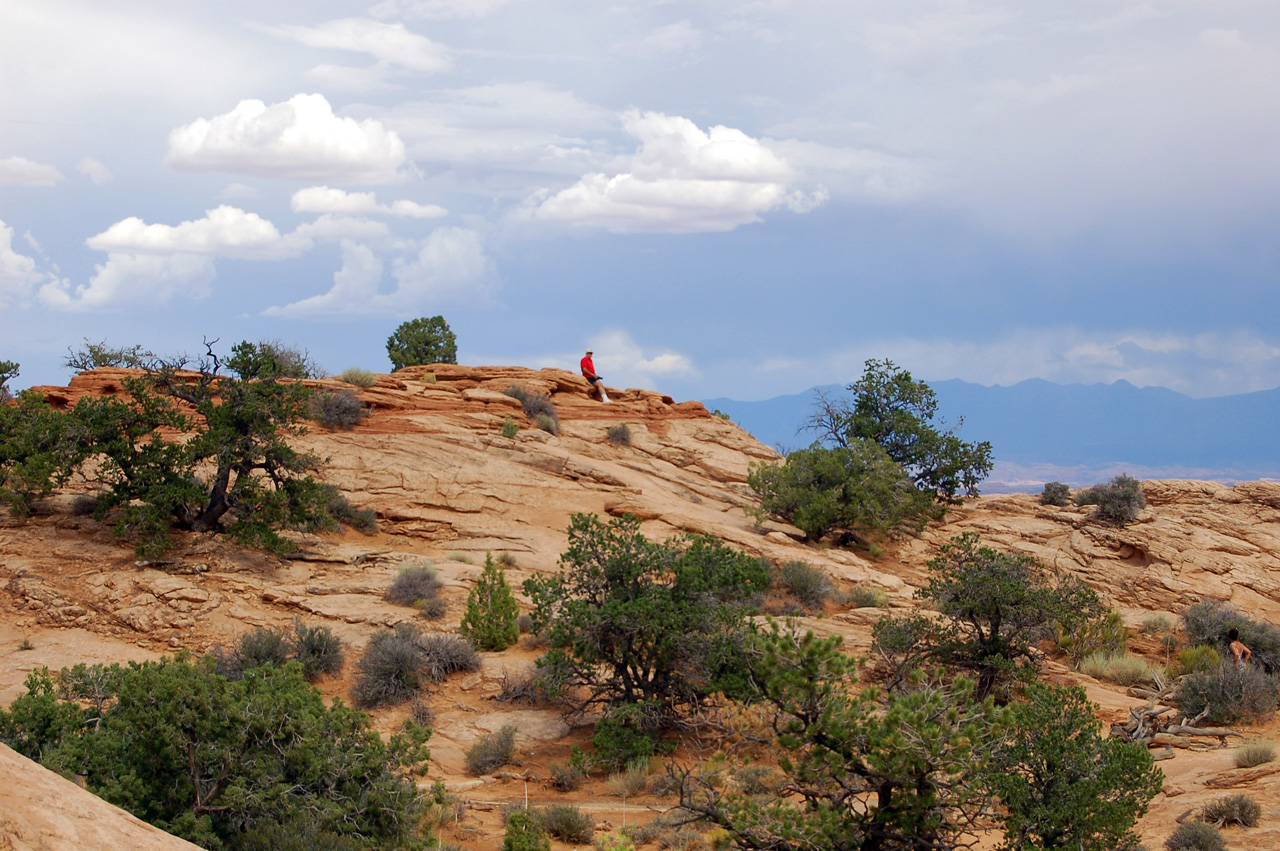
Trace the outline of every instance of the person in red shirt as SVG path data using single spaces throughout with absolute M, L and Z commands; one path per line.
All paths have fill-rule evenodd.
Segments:
M 603 402 L 608 402 L 609 400 L 603 386 L 602 378 L 596 373 L 592 357 L 593 351 L 588 349 L 585 354 L 580 363 L 581 370 L 583 377 L 587 379 L 591 387 L 591 395 L 596 396 Z

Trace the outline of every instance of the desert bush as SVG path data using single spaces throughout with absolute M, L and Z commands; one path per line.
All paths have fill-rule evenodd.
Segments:
M 64 365 L 77 372 L 110 367 L 144 369 L 154 364 L 156 355 L 139 345 L 128 347 L 115 347 L 108 345 L 105 340 L 95 343 L 88 338 L 84 338 L 82 347 L 75 351 L 68 347 L 68 357 L 64 359 Z M 1 368 L 8 362 L 0 362 Z M 15 375 L 17 365 L 13 363 Z M 1 376 L 4 370 L 0 369 Z
M 522 809 L 513 813 L 507 818 L 502 851 L 550 851 L 550 841 L 546 831 L 541 827 L 533 811 Z
M 1229 663 L 1221 665 L 1216 671 L 1189 674 L 1180 681 L 1173 697 L 1174 704 L 1188 717 L 1196 717 L 1208 707 L 1207 723 L 1219 725 L 1232 723 L 1241 719 L 1254 720 L 1269 718 L 1277 708 L 1276 680 L 1254 665 L 1238 671 Z
M 544 431 L 553 435 L 558 435 L 560 426 L 558 419 L 554 416 L 547 414 L 538 414 L 534 419 L 534 423 L 536 427 Z
M 368 415 L 368 409 L 354 391 L 344 389 L 333 391 L 322 391 L 312 394 L 308 402 L 308 415 L 310 419 L 334 430 L 350 430 L 365 420 Z
M 469 773 L 476 776 L 488 773 L 502 766 L 510 763 L 514 755 L 514 745 L 517 728 L 513 725 L 505 725 L 498 731 L 481 737 L 468 750 L 466 756 L 466 765 Z
M 424 670 L 431 682 L 438 682 L 455 673 L 478 671 L 482 662 L 476 650 L 466 641 L 458 636 L 449 634 L 434 633 L 420 636 L 418 643 L 422 650 Z
M 1048 482 L 1044 486 L 1044 490 L 1040 498 L 1040 503 L 1044 505 L 1049 505 L 1061 507 L 1068 505 L 1070 500 L 1070 490 L 1069 486 L 1061 482 Z
M 511 552 L 501 552 L 495 557 L 495 561 L 505 570 L 513 569 L 517 567 L 518 563 L 516 558 Z
M 537 823 L 552 837 L 571 844 L 589 844 L 592 840 L 595 826 L 594 821 L 590 816 L 582 812 L 577 806 L 567 805 L 551 805 L 534 811 Z
M 1135 520 L 1140 510 L 1146 506 L 1146 499 L 1140 483 L 1137 479 L 1123 474 L 1113 478 L 1110 482 L 1095 485 L 1077 494 L 1076 501 L 1079 506 L 1095 505 L 1096 510 L 1095 516 L 1122 525 Z
M 795 597 L 800 603 L 808 608 L 820 608 L 834 591 L 833 584 L 825 572 L 802 561 L 787 561 L 777 568 L 777 584 Z
M 299 379 L 317 379 L 325 374 L 323 369 L 314 361 L 306 350 L 277 340 L 264 340 L 256 343 L 243 341 L 233 346 L 231 355 L 226 361 L 226 367 L 245 381 L 282 378 Z
M 409 709 L 409 717 L 416 723 L 424 727 L 433 727 L 435 723 L 435 711 L 426 695 L 419 692 L 410 700 Z
M 571 763 L 550 763 L 548 767 L 553 787 L 559 791 L 574 791 L 581 787 L 586 779 L 587 775 L 583 768 L 570 762 Z
M 468 595 L 467 606 L 460 625 L 460 634 L 471 642 L 477 649 L 487 651 L 503 651 L 519 639 L 519 629 L 516 623 L 519 612 L 518 604 L 511 587 L 506 580 L 504 571 L 494 560 L 490 554 L 486 554 L 484 567 L 476 585 Z
M 443 619 L 447 613 L 447 604 L 446 600 L 440 597 L 434 597 L 432 598 L 422 598 L 415 602 L 413 606 L 424 619 L 433 621 Z
M 1141 657 L 1126 653 L 1115 654 L 1103 651 L 1092 653 L 1084 658 L 1081 664 L 1081 671 L 1086 674 L 1095 678 L 1123 685 L 1134 685 L 1148 678 L 1150 674 L 1149 666 Z
M 545 392 L 531 389 L 522 385 L 513 385 L 502 392 L 506 395 L 516 399 L 521 402 L 522 410 L 528 418 L 533 419 L 540 414 L 546 414 L 556 418 L 557 414 L 555 406 L 549 394 Z
M 1276 757 L 1276 747 L 1272 741 L 1260 738 L 1254 738 L 1243 741 L 1233 752 L 1233 760 L 1236 767 L 1241 768 L 1248 768 L 1274 761 Z
M 474 560 L 470 554 L 459 551 L 452 551 L 446 556 L 447 560 L 467 564 L 473 564 Z
M 632 761 L 622 771 L 611 774 L 606 781 L 611 794 L 619 797 L 630 798 L 643 793 L 647 786 L 651 762 L 648 758 Z
M 521 428 L 519 426 L 512 417 L 508 416 L 501 425 L 500 432 L 503 437 L 509 439 L 515 438 Z
M 630 446 L 632 441 L 631 430 L 627 424 L 621 423 L 610 427 L 606 433 L 606 438 L 608 442 L 617 446 Z
M 1204 673 L 1218 670 L 1222 663 L 1221 656 L 1214 647 L 1207 645 L 1192 646 L 1180 649 L 1168 671 L 1170 676 L 1175 678 L 1184 674 L 1199 673 Z
M 606 834 L 595 839 L 594 848 L 598 851 L 636 851 L 636 845 L 629 836 L 624 833 L 618 834 Z
M 1183 615 L 1184 628 L 1188 642 L 1193 645 L 1210 645 L 1216 648 L 1224 658 L 1228 657 L 1228 633 L 1231 628 L 1238 629 L 1240 639 L 1252 652 L 1251 664 L 1260 666 L 1269 673 L 1280 673 L 1280 628 L 1268 623 L 1254 620 L 1225 603 L 1208 601 L 1191 605 Z
M 848 595 L 848 604 L 856 608 L 882 608 L 888 606 L 888 594 L 882 589 L 859 583 L 852 588 Z
M 1203 822 L 1193 821 L 1179 825 L 1165 842 L 1165 848 L 1169 851 L 1226 851 L 1226 845 L 1218 828 Z
M 358 707 L 371 708 L 399 702 L 415 695 L 430 680 L 423 672 L 423 653 L 419 643 L 420 634 L 412 625 L 402 624 L 393 629 L 377 632 L 371 638 L 356 666 L 357 678 L 352 690 L 352 699 Z
M 494 699 L 504 703 L 521 703 L 529 705 L 537 705 L 547 699 L 539 674 L 532 670 L 513 675 L 508 671 L 504 670 L 500 678 L 500 690 Z
M 377 375 L 371 371 L 356 367 L 352 367 L 345 370 L 339 377 L 342 382 L 366 389 L 370 388 L 376 385 L 377 381 Z
M 283 631 L 262 627 L 258 627 L 239 637 L 234 652 L 241 671 L 268 665 L 274 667 L 281 667 L 290 659 L 291 651 L 288 639 Z
M 518 628 L 522 634 L 529 634 L 533 632 L 534 628 L 532 615 L 528 613 L 522 613 L 517 618 L 517 624 Z
M 777 797 L 777 791 L 782 779 L 776 771 L 767 765 L 757 764 L 749 764 L 736 769 L 732 774 L 733 779 L 739 790 L 746 795 L 772 798 Z
M 1140 631 L 1144 634 L 1156 634 L 1169 631 L 1173 628 L 1173 624 L 1169 617 L 1163 614 L 1155 614 L 1144 619 L 1140 626 Z
M 355 838 L 318 828 L 313 820 L 303 817 L 285 824 L 267 822 L 259 824 L 238 835 L 230 846 L 235 851 L 365 851 L 367 846 Z
M 342 669 L 344 658 L 342 642 L 327 625 L 308 626 L 298 618 L 294 623 L 294 632 L 290 639 L 290 647 L 293 657 L 302 665 L 304 677 L 309 681 L 313 681 L 322 674 L 336 674 Z
M 387 341 L 387 351 L 394 371 L 411 366 L 438 363 L 457 364 L 457 350 L 456 337 L 442 316 L 437 315 L 407 321 L 399 325 Z
M 1219 798 L 1204 804 L 1198 816 L 1201 821 L 1221 827 L 1231 824 L 1247 827 L 1256 826 L 1261 815 L 1261 805 L 1255 800 L 1246 794 L 1234 794 Z
M 384 596 L 386 601 L 396 605 L 413 606 L 420 600 L 438 598 L 440 583 L 434 568 L 429 562 L 405 567 L 400 570 Z
M 1059 622 L 1055 624 L 1054 636 L 1059 648 L 1068 655 L 1073 664 L 1079 665 L 1086 657 L 1099 655 L 1111 657 L 1126 655 L 1129 632 L 1118 612 L 1106 611 L 1087 618 L 1077 617 L 1075 612 L 1065 612 Z
M 366 535 L 375 535 L 379 530 L 376 512 L 370 508 L 358 508 L 351 504 L 343 494 L 335 487 L 326 485 L 329 494 L 326 505 L 329 515 L 335 520 Z

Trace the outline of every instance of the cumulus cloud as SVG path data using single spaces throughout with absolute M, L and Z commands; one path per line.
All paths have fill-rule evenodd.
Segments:
M 214 260 L 211 256 L 195 254 L 140 254 L 110 253 L 105 263 L 96 266 L 96 272 L 88 284 L 72 289 L 68 281 L 53 281 L 40 288 L 39 297 L 46 306 L 59 310 L 76 311 L 115 308 L 141 308 L 161 306 L 179 296 L 197 301 L 209 297 L 209 285 L 215 276 Z
M 401 179 L 400 169 L 405 163 L 405 147 L 399 136 L 374 119 L 358 120 L 336 116 L 327 100 L 320 94 L 298 94 L 286 102 L 268 105 L 258 100 L 242 100 L 231 112 L 178 127 L 170 133 L 166 164 L 179 170 L 233 172 L 261 177 L 367 183 L 383 183 Z
M 283 236 L 272 223 L 254 214 L 226 204 L 206 212 L 204 218 L 174 225 L 146 224 L 141 218 L 131 217 L 114 224 L 105 231 L 87 240 L 89 247 L 103 251 L 133 254 L 181 254 L 214 255 L 242 259 L 275 260 L 298 256 L 312 247 L 310 239 L 294 234 Z
M 87 176 L 94 184 L 99 185 L 105 184 L 111 180 L 113 176 L 109 169 L 102 163 L 92 158 L 84 158 L 77 164 L 77 171 L 83 175 Z
M 299 225 L 292 234 L 296 237 L 325 242 L 339 242 L 343 240 L 389 240 L 392 235 L 389 227 L 383 222 L 361 217 L 326 213 L 312 222 Z
M 12 156 L 0 160 L 0 185 L 43 186 L 51 186 L 62 180 L 63 176 L 58 169 L 52 166 L 35 162 L 19 156 Z
M 387 204 L 379 204 L 374 192 L 350 192 L 325 186 L 317 186 L 299 190 L 291 197 L 291 208 L 296 212 L 386 215 L 428 219 L 442 217 L 448 212 L 438 205 L 424 205 L 406 200 L 397 200 Z
M 300 26 L 260 26 L 263 31 L 299 42 L 311 47 L 341 50 L 367 54 L 388 65 L 420 72 L 431 73 L 447 69 L 452 64 L 447 49 L 426 37 L 411 32 L 401 24 L 358 18 L 349 18 L 326 22 L 316 27 Z
M 697 378 L 701 376 L 689 357 L 679 352 L 668 350 L 654 350 L 640 345 L 627 331 L 615 328 L 604 330 L 590 337 L 586 347 L 594 350 L 593 359 L 598 372 L 609 386 L 654 389 L 661 380 L 677 378 Z M 541 359 L 544 365 L 567 369 L 576 373 L 582 353 L 557 355 Z
M 477 232 L 463 228 L 439 228 L 433 232 L 412 256 L 399 258 L 392 264 L 392 275 L 397 281 L 395 289 L 389 292 L 381 291 L 385 265 L 367 245 L 348 240 L 342 242 L 342 267 L 334 274 L 334 286 L 325 293 L 283 306 L 269 308 L 264 315 L 296 317 L 364 314 L 395 315 L 434 308 L 446 304 L 476 304 L 488 301 L 493 268 Z
M 757 140 L 739 130 L 718 125 L 704 131 L 685 118 L 653 112 L 630 111 L 624 115 L 624 129 L 642 145 L 626 165 L 627 170 L 611 175 L 596 173 L 585 175 L 578 183 L 555 194 L 531 199 L 533 218 L 608 229 L 615 232 L 690 232 L 727 231 L 760 220 L 760 214 L 784 205 L 803 210 L 807 199 L 790 191 L 788 185 L 796 176 L 787 162 Z
M 12 243 L 14 232 L 12 228 L 0 220 L 0 308 L 24 302 L 42 276 L 37 270 L 35 259 L 19 253 L 14 249 Z

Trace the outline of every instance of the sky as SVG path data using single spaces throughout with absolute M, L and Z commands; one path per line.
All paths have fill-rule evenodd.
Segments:
M 457 335 L 459 363 L 574 368 L 588 346 L 609 386 L 657 389 L 678 398 L 760 399 L 856 379 L 866 358 L 890 358 L 923 379 L 1160 385 L 1201 398 L 1280 387 L 1280 5 L 1262 0 L 1073 1 L 917 0 L 423 0 L 255 2 L 0 0 L 0 357 L 23 365 L 14 387 L 67 381 L 66 352 L 88 339 L 171 354 L 203 352 L 203 341 L 278 340 L 306 348 L 324 368 L 390 370 L 384 342 L 401 321 L 442 314 Z

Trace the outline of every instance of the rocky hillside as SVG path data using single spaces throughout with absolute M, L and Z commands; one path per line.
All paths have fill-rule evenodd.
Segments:
M 297 553 L 283 561 L 237 548 L 217 536 L 183 536 L 163 562 L 137 562 L 130 547 L 76 508 L 77 484 L 42 505 L 36 516 L 22 522 L 0 517 L 0 704 L 13 700 L 33 667 L 151 658 L 183 648 L 202 653 L 257 626 L 286 625 L 296 617 L 330 626 L 357 652 L 377 628 L 420 617 L 414 609 L 387 604 L 381 597 L 400 566 L 430 559 L 444 579 L 447 615 L 423 628 L 454 631 L 486 553 L 514 557 L 513 585 L 536 571 L 555 571 L 571 513 L 636 514 L 650 539 L 686 532 L 710 533 L 741 549 L 779 561 L 801 560 L 824 569 L 842 586 L 869 584 L 888 592 L 890 609 L 907 607 L 938 544 L 963 530 L 977 530 L 990 544 L 1032 554 L 1055 570 L 1077 574 L 1105 593 L 1133 628 L 1157 611 L 1175 617 L 1195 600 L 1223 599 L 1263 620 L 1280 621 L 1280 484 L 1219 485 L 1184 481 L 1145 482 L 1149 505 L 1136 522 L 1122 529 L 1094 522 L 1088 509 L 1043 507 L 1031 496 L 1011 495 L 972 500 L 920 537 L 892 544 L 878 556 L 806 545 L 797 531 L 777 522 L 757 527 L 746 510 L 756 502 L 745 482 L 751 464 L 776 459 L 775 453 L 695 402 L 678 403 L 655 392 L 609 388 L 610 405 L 588 399 L 586 381 L 565 371 L 438 365 L 401 371 L 358 393 L 374 409 L 367 422 L 347 432 L 315 428 L 303 439 L 307 448 L 329 459 L 323 476 L 380 518 L 378 534 L 299 535 Z M 506 802 L 571 800 L 613 827 L 651 817 L 672 803 L 661 796 L 622 801 L 600 782 L 566 798 L 549 787 L 546 768 L 589 734 L 567 728 L 554 710 L 494 702 L 504 676 L 528 668 L 539 651 L 522 644 L 503 654 L 486 654 L 482 672 L 450 682 L 434 696 L 433 779 L 442 779 L 469 804 L 449 835 L 466 848 L 497 848 L 501 845 L 500 806 Z M 1263 822 L 1246 834 L 1252 847 L 1280 849 L 1280 772 L 1234 770 L 1229 750 L 1206 745 L 1161 763 L 1168 781 L 1142 826 L 1150 847 L 1158 847 L 1180 814 L 1229 788 L 1248 791 L 1264 803 Z M 479 780 L 465 775 L 463 756 L 475 738 L 509 723 L 519 726 L 520 767 Z M 70 847 L 36 844 L 10 824 L 39 825 L 40 809 L 90 813 L 86 805 L 69 803 L 85 793 L 65 783 L 66 807 L 14 796 L 25 781 L 0 785 L 0 813 L 20 813 L 22 822 L 0 820 L 0 848 Z M 850 649 L 867 651 L 871 624 L 887 610 L 829 606 L 823 617 L 808 619 L 814 630 L 843 635 Z M 1085 683 L 1107 721 L 1122 719 L 1138 700 L 1050 661 L 1048 677 Z M 559 413 L 559 434 L 536 429 L 505 390 L 515 384 L 550 394 Z M 119 393 L 122 371 L 101 370 L 79 376 L 67 388 L 40 388 L 51 401 L 69 403 L 85 394 Z M 346 695 L 350 673 L 320 683 L 326 694 Z M 1140 638 L 1133 646 L 1156 661 L 1163 651 L 1154 639 Z M 399 725 L 404 709 L 379 714 L 383 730 Z M 628 426 L 630 443 L 607 440 L 610 427 Z M 78 847 L 126 847 L 127 843 L 85 838 Z M 501 433 L 508 417 L 521 427 L 513 438 Z M 1265 726 L 1254 731 L 1274 737 L 1280 730 Z

